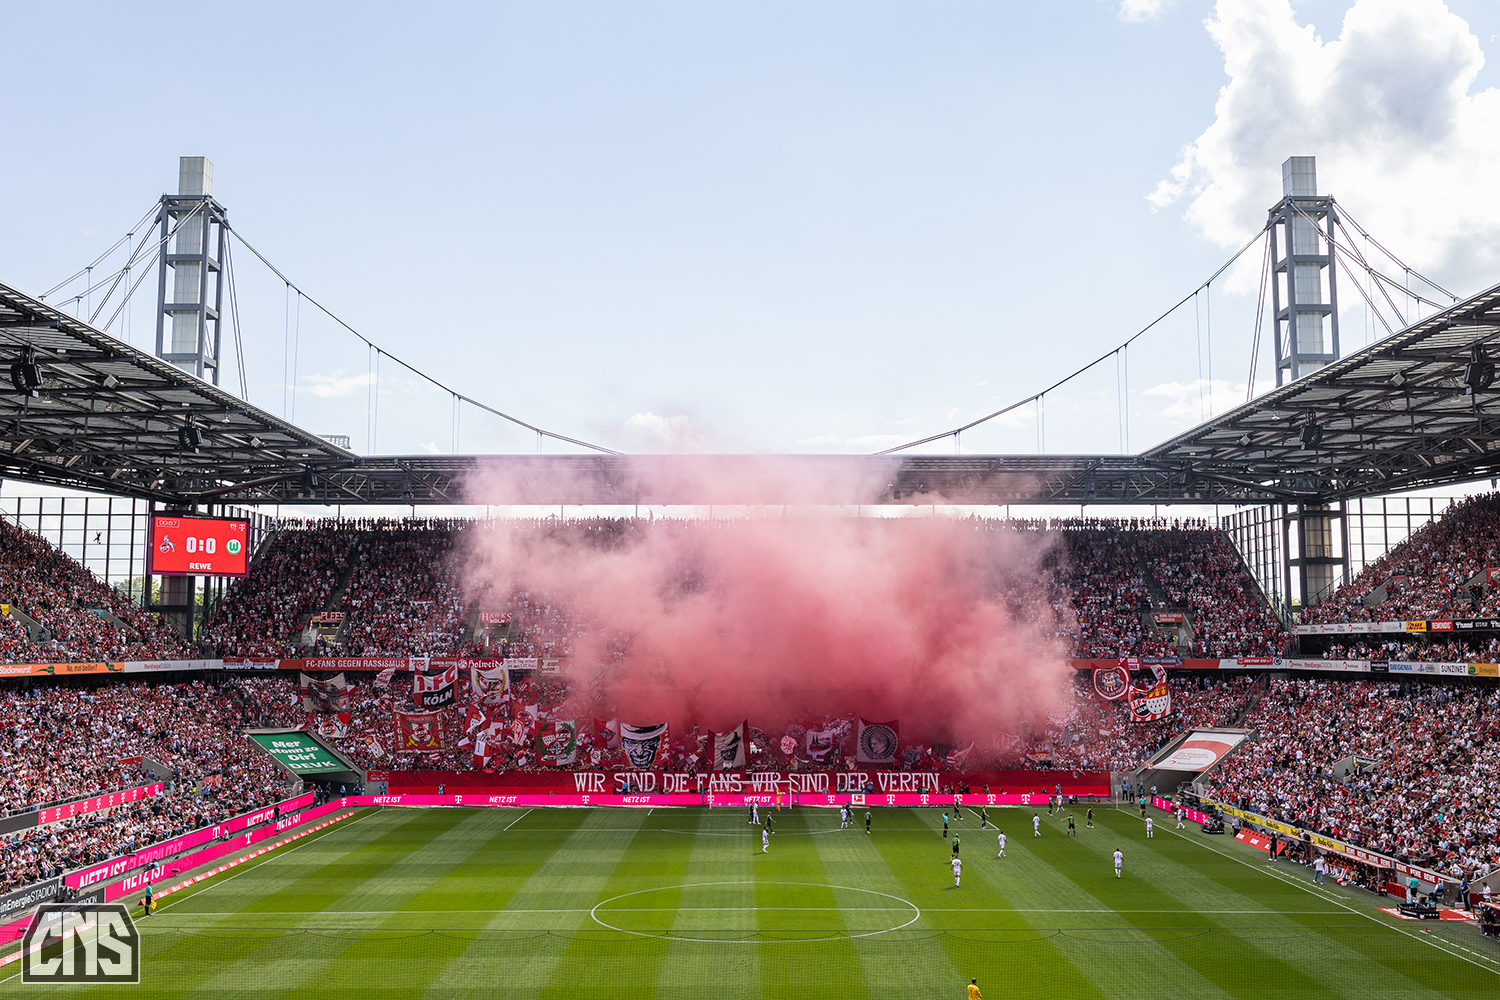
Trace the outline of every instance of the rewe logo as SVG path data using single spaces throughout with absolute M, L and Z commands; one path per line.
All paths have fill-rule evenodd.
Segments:
M 40 907 L 23 936 L 23 958 L 21 978 L 23 983 L 88 983 L 139 984 L 141 939 L 126 907 L 117 903 L 78 904 L 51 904 Z

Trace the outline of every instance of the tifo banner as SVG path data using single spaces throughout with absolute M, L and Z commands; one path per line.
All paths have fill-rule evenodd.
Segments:
M 378 672 L 388 669 L 407 671 L 424 671 L 428 664 L 428 657 L 309 657 L 304 659 L 284 659 L 279 661 L 280 668 L 316 671 Z
M 442 712 L 410 713 L 397 712 L 394 717 L 395 721 L 395 746 L 398 751 L 417 752 L 437 752 L 444 749 L 443 734 L 443 716 Z
M 431 708 L 453 703 L 455 699 L 455 688 L 457 681 L 458 667 L 455 663 L 445 668 L 424 673 L 418 672 L 413 674 L 413 690 L 415 701 L 424 707 Z
M 509 671 L 501 665 L 486 666 L 483 661 L 469 661 L 471 686 L 475 701 L 481 703 L 489 703 L 499 700 L 509 688 Z
M 344 739 L 347 735 L 347 727 L 351 719 L 351 714 L 347 712 L 337 714 L 317 716 L 311 728 L 319 735 L 332 739 Z
M 577 732 L 575 720 L 541 719 L 538 725 L 535 741 L 535 748 L 541 763 L 552 765 L 572 765 L 577 759 Z
M 900 771 L 877 769 L 810 771 L 639 771 L 613 768 L 600 770 L 542 771 L 511 770 L 489 774 L 476 771 L 424 770 L 385 772 L 387 781 L 391 794 L 434 794 L 441 784 L 451 791 L 556 795 L 566 792 L 611 793 L 670 791 L 743 791 L 797 793 L 910 793 L 943 795 L 951 806 L 953 786 L 968 786 L 975 791 L 963 801 L 981 802 L 986 794 L 1051 794 L 1060 784 L 1065 795 L 1107 797 L 1110 793 L 1109 771 L 1042 771 L 1018 769 L 967 771 Z
M 539 659 L 535 657 L 526 657 L 524 658 L 508 658 L 502 661 L 505 668 L 509 670 L 537 670 L 539 667 Z
M 667 739 L 667 724 L 638 726 L 621 723 L 619 728 L 621 744 L 631 765 L 638 770 L 650 770 L 660 762 Z
M 1154 764 L 1155 768 L 1162 769 L 1201 772 L 1214 766 L 1246 738 L 1245 733 L 1194 731 L 1185 742 L 1162 760 Z
M 594 719 L 594 742 L 597 747 L 608 749 L 619 749 L 621 745 L 620 738 L 620 728 L 617 720 L 610 720 Z
M 500 624 L 510 624 L 512 617 L 511 612 L 485 611 L 479 612 L 479 624 L 483 625 Z
M 1165 672 L 1158 667 L 1159 675 L 1149 687 L 1132 686 L 1129 693 L 1129 703 L 1131 711 L 1131 720 L 1136 723 L 1163 719 L 1171 713 L 1171 694 Z
M 837 747 L 839 734 L 838 729 L 807 729 L 805 736 L 805 742 L 806 754 L 811 761 L 820 762 L 828 758 L 832 751 Z
M 1130 676 L 1128 667 L 1122 662 L 1113 666 L 1096 668 L 1092 671 L 1092 680 L 1094 692 L 1101 700 L 1112 701 L 1124 698 L 1130 690 Z
M 856 760 L 861 763 L 895 763 L 899 743 L 898 734 L 899 722 L 871 723 L 859 717 L 856 751 Z
M 746 764 L 746 751 L 745 740 L 747 724 L 747 720 L 729 732 L 712 734 L 713 745 L 712 762 L 712 770 L 742 769 Z
M 338 673 L 326 680 L 318 679 L 304 672 L 299 675 L 303 711 L 311 713 L 334 713 L 348 711 L 347 681 L 343 673 Z

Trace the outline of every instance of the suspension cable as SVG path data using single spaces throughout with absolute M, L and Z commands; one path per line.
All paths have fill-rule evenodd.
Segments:
M 1255 242 L 1263 237 L 1270 228 L 1266 225 L 1205 281 L 1199 285 L 1158 317 L 1114 348 L 1039 392 L 956 428 L 876 452 L 877 455 L 888 455 L 952 436 L 994 419 L 1038 399 L 1111 358 L 1114 354 L 1151 330 L 1198 294 L 1201 289 L 1221 275 L 1243 255 Z
M 326 316 L 377 352 L 377 378 L 379 356 L 383 355 L 417 376 L 443 391 L 448 392 L 475 407 L 540 435 L 610 455 L 622 455 L 616 450 L 544 429 L 490 406 L 452 388 L 380 347 L 290 280 L 235 229 L 229 227 L 229 232 L 274 273 Z M 378 387 L 376 397 L 378 418 Z

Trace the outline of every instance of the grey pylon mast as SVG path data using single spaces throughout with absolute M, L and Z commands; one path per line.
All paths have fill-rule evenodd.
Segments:
M 157 218 L 160 236 L 165 244 L 160 258 L 156 348 L 157 356 L 216 385 L 219 381 L 221 342 L 220 319 L 224 302 L 224 258 L 228 227 L 226 210 L 212 196 L 213 164 L 204 157 L 181 157 L 179 163 L 179 191 L 161 197 Z M 166 240 L 175 228 L 177 234 Z
M 1278 387 L 1321 368 L 1340 358 L 1334 247 L 1329 237 L 1337 220 L 1334 198 L 1317 194 L 1314 156 L 1292 156 L 1283 163 L 1283 198 L 1268 212 L 1273 263 L 1272 280 L 1273 307 L 1276 325 L 1276 380 Z

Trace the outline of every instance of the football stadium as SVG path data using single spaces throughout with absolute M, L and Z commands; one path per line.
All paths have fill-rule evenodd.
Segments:
M 273 223 L 221 203 L 211 158 L 180 156 L 174 184 L 127 232 L 118 190 L 83 200 L 116 244 L 55 287 L 20 288 L 0 274 L 0 663 L 0 995 L 184 997 L 949 997 L 1494 998 L 1500 987 L 1500 270 L 1472 294 L 1450 294 L 1331 193 L 1316 156 L 1287 151 L 1263 218 L 1191 291 L 1142 278 L 1171 309 L 1119 342 L 1082 343 L 1018 374 L 1023 392 L 864 448 L 639 447 L 558 405 L 523 413 L 509 383 L 570 379 L 587 361 L 562 349 L 538 372 L 501 346 L 474 352 L 443 325 L 359 320 L 429 294 L 384 275 L 378 303 L 318 292 L 319 256 L 272 248 L 256 231 Z M 1252 346 L 1250 375 L 1229 402 L 1200 387 L 1181 428 L 1140 448 L 1146 344 L 1203 371 L 1213 336 Z M 344 363 L 368 372 L 309 376 L 315 322 L 343 338 Z M 1047 450 L 1045 420 L 1062 427 L 1077 400 L 1093 449 Z M 448 446 L 381 450 L 433 415 L 450 421 Z M 667 361 L 624 347 L 608 360 L 626 379 Z M 1013 424 L 1036 436 L 1035 449 L 973 448 Z M 1227 2 L 1211 26 L 1227 59 L 1242 23 Z M 307 207 L 295 231 L 322 249 L 335 236 Z M 1120 25 L 1166 16 L 1161 4 L 1125 4 Z M 323 419 L 365 426 L 365 436 L 319 432 Z M 282 400 L 249 386 L 274 366 Z M 1135 314 L 1098 319 L 1112 330 L 1141 327 Z

